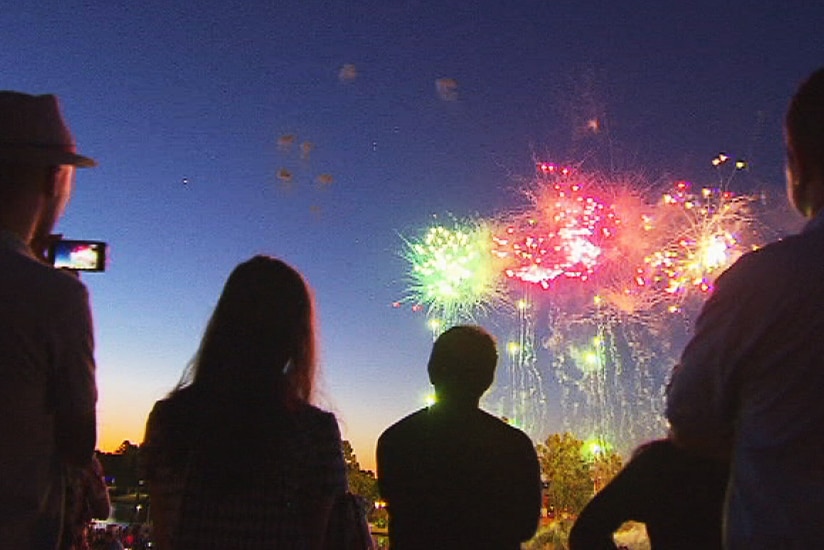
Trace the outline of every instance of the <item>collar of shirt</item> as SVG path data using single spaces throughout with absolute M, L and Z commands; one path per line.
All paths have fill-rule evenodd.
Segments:
M 804 225 L 802 232 L 803 233 L 824 228 L 824 208 L 822 208 L 815 216 Z
M 11 231 L 5 230 L 0 230 L 0 246 L 6 248 L 23 255 L 36 259 L 30 248 L 19 235 Z

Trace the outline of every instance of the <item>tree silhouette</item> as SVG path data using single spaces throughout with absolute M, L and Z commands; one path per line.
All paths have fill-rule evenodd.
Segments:
M 592 477 L 592 459 L 587 457 L 584 452 L 584 442 L 569 433 L 550 435 L 544 443 L 537 446 L 537 450 L 543 478 L 547 485 L 547 493 L 548 505 L 558 513 L 562 514 L 577 515 L 594 494 L 594 485 Z
M 113 494 L 124 494 L 137 492 L 141 480 L 140 467 L 140 447 L 126 440 L 112 453 L 97 452 L 98 459 L 103 467 L 105 477 L 113 488 Z

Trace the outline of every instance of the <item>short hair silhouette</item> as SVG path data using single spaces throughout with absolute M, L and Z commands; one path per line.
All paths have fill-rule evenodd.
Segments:
M 498 357 L 495 340 L 489 333 L 480 327 L 464 325 L 452 327 L 443 333 L 434 343 L 428 364 L 428 371 L 431 382 L 438 393 L 450 396 L 461 396 L 469 398 L 479 398 L 492 384 Z
M 820 172 L 824 167 L 824 67 L 811 74 L 801 85 L 791 101 L 785 119 L 785 128 L 789 146 L 788 155 L 797 157 L 789 159 L 792 163 L 796 159 L 801 161 L 803 169 L 808 170 L 813 166 Z
M 541 502 L 539 464 L 534 444 L 525 433 L 479 407 L 480 398 L 493 382 L 498 356 L 495 339 L 483 328 L 476 326 L 455 326 L 444 332 L 434 342 L 427 368 L 437 398 L 435 403 L 409 414 L 388 427 L 379 438 L 376 451 L 379 489 L 387 504 L 390 545 L 396 549 L 451 548 L 481 550 L 515 550 L 534 535 L 539 522 Z

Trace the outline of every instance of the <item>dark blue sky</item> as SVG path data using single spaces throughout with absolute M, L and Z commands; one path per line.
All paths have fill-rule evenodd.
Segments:
M 714 177 L 708 162 L 721 149 L 750 160 L 747 182 L 779 189 L 783 184 L 781 117 L 797 82 L 824 62 L 824 5 L 800 1 L 687 2 L 535 1 L 422 2 L 202 1 L 183 7 L 155 0 L 143 2 L 9 2 L 0 12 L 0 87 L 59 95 L 82 151 L 100 161 L 100 168 L 79 172 L 77 193 L 59 230 L 71 237 L 109 240 L 113 257 L 107 274 L 83 276 L 92 292 L 98 343 L 101 443 L 108 448 L 123 439 L 142 440 L 142 425 L 153 402 L 171 389 L 193 352 L 227 274 L 237 262 L 257 252 L 280 256 L 303 271 L 316 291 L 320 312 L 324 376 L 323 403 L 337 412 L 363 463 L 371 465 L 374 440 L 385 426 L 419 406 L 428 386 L 424 370 L 431 339 L 420 315 L 390 307 L 404 292 L 400 235 L 416 234 L 436 214 L 491 216 L 517 205 L 516 182 L 532 175 L 534 157 L 630 170 L 654 182 L 674 178 L 707 181 Z M 450 102 L 437 96 L 436 79 L 455 79 L 458 97 Z M 286 133 L 298 136 L 290 152 L 277 148 L 277 139 Z M 341 82 L 337 73 L 347 63 L 357 67 L 355 79 Z M 302 160 L 296 146 L 305 140 L 315 144 L 309 159 Z M 601 120 L 602 130 L 596 137 L 584 130 L 589 118 Z M 284 167 L 294 175 L 288 187 L 275 176 Z M 332 174 L 332 185 L 317 183 L 319 174 Z

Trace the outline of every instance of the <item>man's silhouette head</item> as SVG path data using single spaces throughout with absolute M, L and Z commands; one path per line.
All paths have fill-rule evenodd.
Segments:
M 785 118 L 785 137 L 787 148 L 787 186 L 788 196 L 794 207 L 806 217 L 811 218 L 824 207 L 824 68 L 821 68 L 808 77 L 798 89 L 791 102 Z
M 481 396 L 492 384 L 498 357 L 495 340 L 488 332 L 477 326 L 456 326 L 443 333 L 434 343 L 428 365 L 429 380 L 434 385 L 439 402 L 453 403 L 457 402 L 477 404 Z
M 75 168 L 91 167 L 97 165 L 94 160 L 77 153 L 74 139 L 60 112 L 58 99 L 53 95 L 33 95 L 10 91 L 0 91 L 0 229 L 15 233 L 39 255 L 43 253 L 53 227 L 61 216 L 72 194 Z

